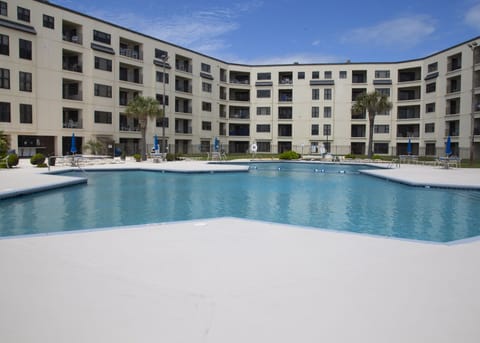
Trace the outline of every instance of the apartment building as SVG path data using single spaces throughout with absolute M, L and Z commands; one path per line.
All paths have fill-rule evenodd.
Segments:
M 473 145 L 476 157 L 480 157 L 480 47 L 480 36 L 429 56 L 403 62 L 266 65 L 239 65 L 226 62 L 41 0 L 0 0 L 0 130 L 9 136 L 12 148 L 25 158 L 37 152 L 60 155 L 69 153 L 71 137 L 75 132 L 79 148 L 90 140 L 102 142 L 108 155 L 117 147 L 127 154 L 137 153 L 140 134 L 137 121 L 124 115 L 127 103 L 137 95 L 155 97 L 165 109 L 165 118 L 147 123 L 147 142 L 153 146 L 153 136 L 165 134 L 169 151 L 179 153 L 205 153 L 211 150 L 215 136 L 219 138 L 222 149 L 230 153 L 246 152 L 254 142 L 260 153 L 275 153 L 291 149 L 304 154 L 317 154 L 321 145 L 334 154 L 365 154 L 369 127 L 365 113 L 351 113 L 351 106 L 359 94 L 376 90 L 388 95 L 393 105 L 392 111 L 376 116 L 373 138 L 374 154 L 405 155 L 409 139 L 415 155 L 442 156 L 447 137 L 451 136 L 453 153 L 467 159 Z

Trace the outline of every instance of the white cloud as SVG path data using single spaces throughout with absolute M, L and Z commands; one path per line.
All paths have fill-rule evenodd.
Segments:
M 480 4 L 477 4 L 468 10 L 465 16 L 465 23 L 469 25 L 478 30 L 480 30 Z
M 158 17 L 151 17 L 144 15 L 114 11 L 98 11 L 90 14 L 92 15 L 117 24 L 168 42 L 210 55 L 216 54 L 230 46 L 225 37 L 228 33 L 239 29 L 238 17 L 246 12 L 263 5 L 262 1 L 251 1 L 240 4 L 233 4 L 228 8 L 210 8 L 194 11 L 185 11 L 180 14 L 163 15 Z
M 403 48 L 408 48 L 416 45 L 432 34 L 435 30 L 435 22 L 431 17 L 422 15 L 411 16 L 398 18 L 383 22 L 373 26 L 354 29 L 349 32 L 342 37 L 342 42 L 352 44 L 365 44 L 377 46 L 395 46 Z

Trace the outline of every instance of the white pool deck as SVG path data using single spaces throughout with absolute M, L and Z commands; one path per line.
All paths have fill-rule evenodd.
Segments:
M 162 224 L 0 239 L 0 342 L 298 342 L 480 342 L 480 238 L 447 244 L 420 242 L 325 230 L 310 229 L 234 218 L 220 218 Z M 480 186 L 480 170 L 460 169 L 402 165 L 401 168 L 377 171 L 383 177 L 391 177 L 405 183 L 439 186 L 443 184 L 461 188 L 468 184 L 475 188 Z M 0 170 L 0 191 L 42 186 L 61 176 L 39 175 L 38 169 L 23 167 L 15 170 Z M 173 162 L 156 164 L 142 163 L 142 168 L 181 168 L 206 170 L 213 167 L 201 162 Z

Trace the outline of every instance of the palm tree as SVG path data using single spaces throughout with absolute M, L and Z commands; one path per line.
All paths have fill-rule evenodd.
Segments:
M 371 159 L 373 150 L 372 148 L 373 144 L 373 140 L 374 124 L 375 117 L 378 113 L 390 110 L 392 107 L 392 103 L 388 100 L 388 96 L 387 96 L 376 91 L 369 93 L 364 93 L 356 98 L 356 102 L 352 105 L 351 112 L 356 114 L 361 113 L 368 112 L 369 126 L 369 133 L 368 144 L 367 157 Z
M 127 116 L 138 119 L 141 134 L 140 145 L 140 153 L 142 157 L 142 160 L 146 160 L 146 131 L 147 127 L 148 119 L 152 119 L 161 118 L 163 115 L 163 111 L 160 109 L 158 101 L 151 97 L 136 96 L 133 100 L 128 103 L 127 107 L 125 112 Z
M 9 148 L 9 143 L 7 135 L 4 134 L 3 131 L 0 130 L 0 157 L 2 157 L 7 154 L 7 152 Z

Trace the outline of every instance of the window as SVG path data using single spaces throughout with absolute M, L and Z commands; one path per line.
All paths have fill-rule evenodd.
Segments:
M 201 63 L 201 70 L 202 72 L 211 73 L 211 67 L 210 65 L 205 63 Z
M 376 70 L 375 73 L 375 78 L 378 79 L 389 79 L 390 77 L 390 71 L 388 70 Z
M 43 27 L 50 28 L 50 29 L 54 29 L 54 18 L 55 17 L 44 14 L 43 17 Z
M 112 60 L 107 59 L 95 56 L 95 69 L 97 69 L 111 72 L 112 70 Z
M 426 123 L 425 126 L 425 133 L 434 133 L 435 131 L 435 123 Z
M 99 42 L 104 43 L 110 45 L 111 43 L 111 35 L 107 33 L 96 30 L 93 30 L 93 40 Z
M 330 71 L 325 71 L 324 74 L 324 79 L 331 79 L 332 77 L 332 72 Z
M 324 89 L 324 100 L 331 100 L 332 98 L 332 90 L 328 88 L 326 89 Z
M 6 102 L 0 102 L 0 122 L 9 122 L 11 121 L 10 110 L 10 103 Z
M 428 93 L 435 92 L 436 90 L 436 83 L 434 82 L 432 83 L 430 83 L 426 85 L 426 93 Z
M 155 49 L 155 58 L 162 59 L 167 56 L 168 56 L 168 53 L 166 51 L 159 49 Z
M 0 88 L 6 89 L 10 89 L 10 73 L 9 69 L 0 68 Z
M 19 108 L 20 112 L 20 123 L 30 124 L 33 122 L 32 115 L 32 105 L 30 104 L 20 104 Z
M 163 83 L 164 78 L 167 85 L 169 82 L 169 74 L 167 73 L 163 74 L 165 73 L 158 71 L 156 73 L 156 81 L 159 82 Z
M 319 89 L 312 89 L 312 100 L 319 100 L 320 98 L 319 93 Z
M 324 109 L 324 118 L 331 118 L 332 114 L 332 108 L 329 106 L 325 106 Z
M 426 104 L 426 113 L 430 113 L 435 112 L 435 103 L 430 103 Z
M 100 84 L 94 84 L 94 95 L 96 96 L 112 98 L 112 86 Z
M 383 134 L 388 134 L 389 132 L 389 125 L 374 125 L 374 133 Z
M 326 136 L 330 136 L 331 134 L 331 125 L 329 124 L 324 124 L 323 127 L 323 135 Z
M 211 131 L 211 122 L 209 121 L 202 121 L 202 130 L 209 131 Z
M 207 102 L 202 102 L 202 110 L 204 111 L 211 112 L 212 108 L 212 107 L 211 103 Z
M 32 73 L 26 72 L 21 72 L 20 70 L 19 75 L 19 90 L 22 91 L 31 92 L 32 90 Z
M 6 2 L 4 1 L 0 1 L 0 15 L 4 16 L 8 16 L 8 6 Z
M 258 90 L 257 91 L 257 98 L 270 98 L 271 96 L 271 90 L 267 89 L 260 89 Z
M 297 77 L 299 79 L 305 79 L 305 72 L 298 72 Z
M 22 21 L 29 22 L 30 22 L 30 10 L 19 6 L 17 8 L 17 19 Z
M 270 132 L 270 124 L 257 124 L 256 128 L 256 132 L 258 133 L 263 132 Z
M 374 153 L 375 154 L 388 154 L 389 143 L 374 143 L 374 149 L 373 147 Z
M 26 59 L 31 60 L 32 58 L 32 42 L 27 40 L 19 39 L 19 57 L 23 59 Z
M 319 79 L 319 71 L 313 71 L 312 74 L 312 79 Z
M 311 129 L 311 135 L 319 135 L 319 125 L 317 124 L 312 124 Z
M 104 124 L 112 124 L 112 112 L 104 111 L 95 111 L 94 114 L 94 121 L 95 123 Z
M 163 95 L 161 94 L 156 94 L 156 100 L 160 103 L 158 104 L 163 105 Z M 169 97 L 167 94 L 165 97 L 165 105 L 169 106 Z
M 339 78 L 342 79 L 346 79 L 347 77 L 347 71 L 339 71 Z
M 0 35 L 0 54 L 3 55 L 9 55 L 9 36 L 1 34 Z
M 271 113 L 271 108 L 269 107 L 257 107 L 257 115 L 270 115 Z
M 211 84 L 207 82 L 202 82 L 202 91 L 210 93 L 212 92 L 212 84 Z
M 257 80 L 271 80 L 271 73 L 257 73 Z
M 434 72 L 438 70 L 438 62 L 435 62 L 428 65 L 428 73 Z
M 312 107 L 312 109 L 311 114 L 312 118 L 318 118 L 319 116 L 319 107 L 317 106 L 316 106 Z

